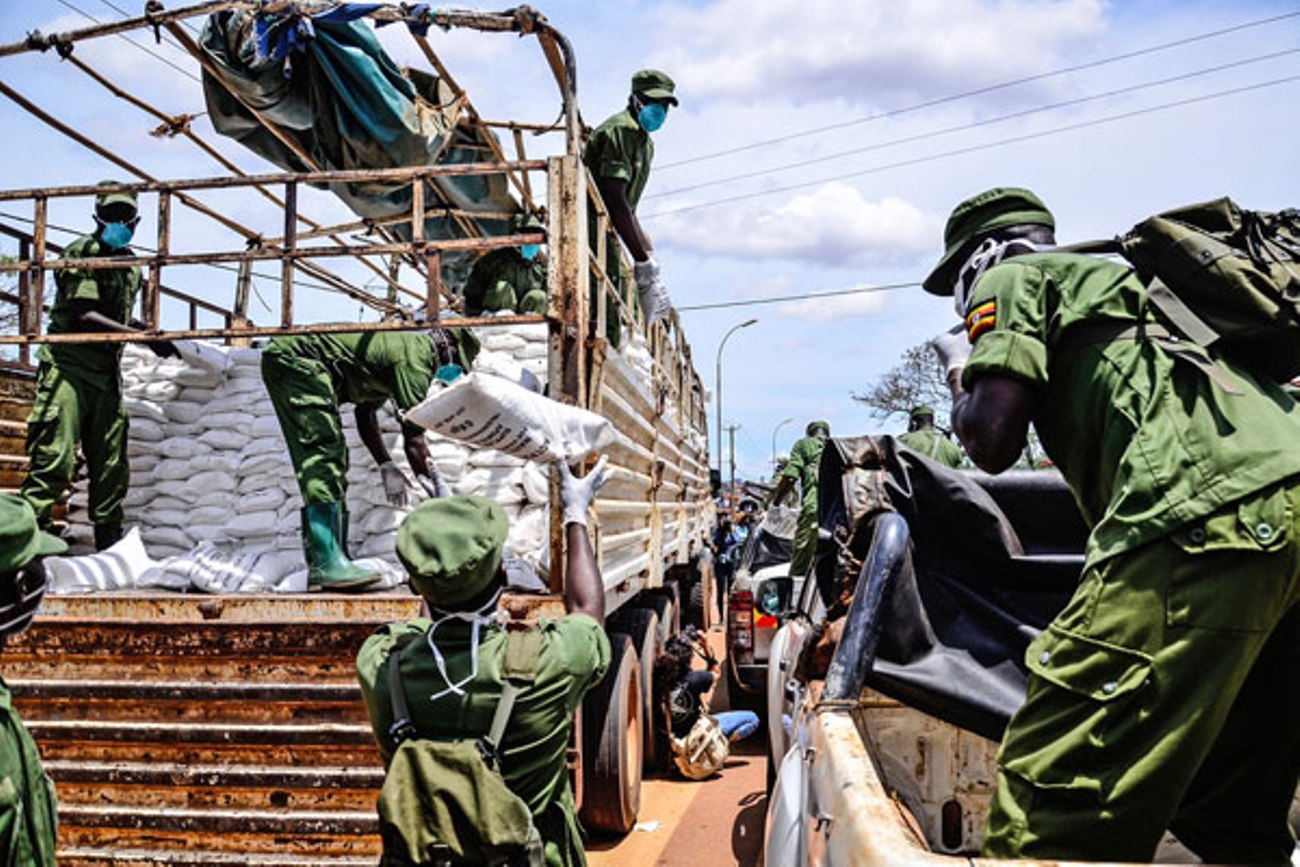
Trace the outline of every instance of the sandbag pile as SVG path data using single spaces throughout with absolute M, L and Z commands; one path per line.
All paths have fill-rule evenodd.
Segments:
M 279 425 L 260 375 L 260 349 L 217 348 L 226 357 L 226 369 L 155 357 L 147 348 L 127 344 L 121 364 L 124 400 L 129 418 L 128 450 L 132 484 L 125 503 L 125 527 L 138 526 L 145 549 L 164 571 L 151 575 L 151 586 L 225 592 L 305 589 L 305 571 L 300 536 L 300 495 Z M 427 436 L 434 467 L 455 494 L 478 494 L 500 502 L 512 522 L 506 553 L 536 566 L 548 535 L 548 469 L 491 449 L 471 450 L 448 439 Z M 403 579 L 394 551 L 396 530 L 407 513 L 424 495 L 413 484 L 407 509 L 388 504 L 377 467 L 356 432 L 350 404 L 341 413 L 349 448 L 348 495 L 350 554 L 355 558 L 374 558 L 392 566 L 392 574 L 380 587 Z M 545 381 L 547 336 L 544 324 L 479 329 L 482 351 L 476 366 L 503 374 L 526 371 Z M 395 463 L 409 474 L 397 418 L 385 407 L 379 411 L 380 428 Z M 75 486 L 69 512 L 75 539 L 89 540 L 84 481 Z

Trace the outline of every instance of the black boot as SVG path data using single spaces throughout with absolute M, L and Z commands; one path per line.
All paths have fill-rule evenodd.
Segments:
M 94 538 L 95 546 L 97 551 L 103 551 L 120 541 L 123 535 L 121 525 L 119 524 L 94 524 Z

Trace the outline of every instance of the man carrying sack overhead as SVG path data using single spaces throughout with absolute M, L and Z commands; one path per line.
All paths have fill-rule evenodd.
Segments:
M 586 477 L 575 478 L 561 461 L 559 466 L 566 538 L 565 616 L 524 630 L 505 629 L 497 607 L 507 579 L 502 565 L 508 522 L 499 504 L 476 495 L 427 499 L 408 516 L 399 530 L 396 549 L 414 587 L 427 603 L 432 617 L 384 626 L 363 645 L 357 660 L 358 675 L 375 735 L 389 772 L 379 802 L 385 864 L 484 863 L 583 865 L 585 860 L 565 761 L 573 715 L 586 692 L 601 682 L 612 656 L 604 630 L 604 589 L 586 527 L 589 505 L 607 478 L 604 457 Z

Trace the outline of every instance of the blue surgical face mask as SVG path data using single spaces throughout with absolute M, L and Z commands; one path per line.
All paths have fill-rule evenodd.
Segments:
M 666 118 L 667 108 L 663 103 L 646 103 L 639 109 L 637 117 L 639 125 L 647 132 L 655 132 L 662 126 Z
M 524 259 L 530 261 L 536 258 L 540 251 L 540 245 L 536 244 L 528 244 L 520 247 L 520 253 Z
M 103 224 L 100 234 L 101 241 L 110 248 L 121 249 L 127 247 L 133 237 L 133 228 L 129 224 L 121 222 L 109 222 Z

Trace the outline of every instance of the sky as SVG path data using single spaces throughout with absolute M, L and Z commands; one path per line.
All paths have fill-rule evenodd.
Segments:
M 836 435 L 900 431 L 905 419 L 879 419 L 853 398 L 898 362 L 903 352 L 955 324 L 951 300 L 925 296 L 918 285 L 940 254 L 944 222 L 955 203 L 992 186 L 1027 186 L 1055 212 L 1061 242 L 1116 235 L 1153 212 L 1228 194 L 1248 208 L 1272 210 L 1300 204 L 1295 130 L 1300 129 L 1300 2 L 1165 0 L 854 0 L 660 2 L 541 0 L 534 4 L 575 46 L 581 114 L 593 126 L 624 105 L 632 71 L 651 65 L 675 76 L 681 102 L 655 134 L 655 165 L 639 209 L 706 387 L 713 390 L 719 340 L 749 317 L 759 321 L 730 335 L 723 353 L 723 423 L 734 426 L 737 475 L 767 477 L 773 452 L 786 452 L 810 419 L 826 419 Z M 163 179 L 217 174 L 209 160 L 182 140 L 152 137 L 156 121 L 117 99 L 51 52 L 0 58 L 0 80 Z M 485 117 L 550 123 L 559 111 L 559 98 L 534 41 L 509 35 L 433 32 L 431 42 Z M 205 106 L 194 60 L 137 32 L 134 45 L 114 36 L 79 45 L 76 55 L 169 113 L 202 114 Z M 92 182 L 124 173 L 0 98 L 0 125 L 6 132 L 0 189 Z M 139 9 L 123 0 L 33 0 L 0 3 L 0 42 L 106 21 Z M 206 249 L 221 235 L 204 220 L 187 216 L 179 223 L 174 248 Z M 229 300 L 233 276 L 189 273 L 167 280 Z M 208 198 L 275 234 L 275 211 L 262 203 Z M 398 62 L 428 68 L 400 28 L 384 28 L 380 37 Z M 51 208 L 54 223 L 88 229 L 84 205 L 64 201 Z M 346 220 L 348 212 L 323 193 L 304 198 L 314 216 Z M 274 170 L 251 154 L 224 144 L 220 148 L 250 172 Z M 316 308 L 353 320 L 359 311 L 323 297 Z M 258 284 L 269 306 L 254 313 L 270 320 L 276 287 L 268 279 Z M 560 142 L 529 141 L 530 156 L 558 149 Z M 204 117 L 193 129 L 217 142 Z M 152 237 L 147 213 L 138 237 Z M 711 444 L 718 425 L 710 402 Z

